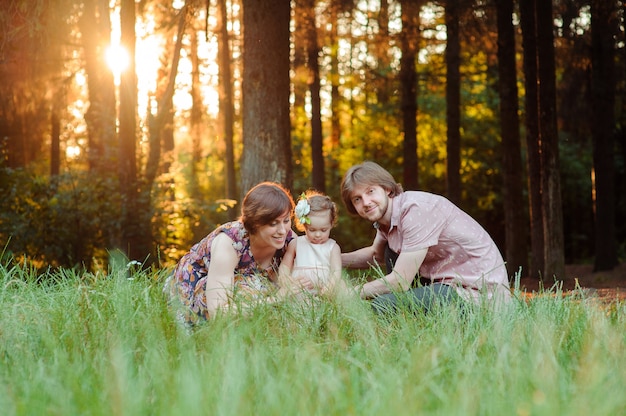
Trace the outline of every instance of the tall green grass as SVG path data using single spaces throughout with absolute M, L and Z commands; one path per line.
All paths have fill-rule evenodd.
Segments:
M 387 320 L 374 315 L 366 303 L 359 301 L 317 301 L 306 304 L 259 305 L 251 316 L 223 316 L 189 331 L 174 320 L 161 293 L 164 272 L 129 272 L 124 266 L 105 275 L 86 275 L 67 270 L 39 278 L 33 270 L 0 265 L 0 412 L 5 415 L 339 415 L 422 414 L 445 415 L 626 415 L 626 306 L 616 302 L 608 306 L 580 297 L 543 296 L 516 301 L 512 307 L 497 314 L 481 308 L 440 307 L 428 316 L 401 313 Z

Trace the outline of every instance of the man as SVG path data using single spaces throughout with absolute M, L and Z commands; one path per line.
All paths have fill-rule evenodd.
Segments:
M 414 307 L 430 310 L 434 302 L 449 302 L 459 298 L 477 303 L 509 301 L 511 296 L 507 272 L 500 252 L 488 233 L 471 217 L 442 196 L 420 191 L 404 191 L 390 173 L 374 162 L 367 161 L 348 169 L 341 183 L 341 196 L 348 211 L 372 222 L 377 231 L 372 245 L 349 253 L 342 254 L 342 266 L 352 268 L 366 268 L 385 260 L 388 275 L 365 283 L 360 290 L 360 296 L 365 299 L 373 299 L 372 305 L 376 312 L 395 311 L 401 302 L 407 301 Z M 424 281 L 425 285 L 420 284 L 420 278 Z

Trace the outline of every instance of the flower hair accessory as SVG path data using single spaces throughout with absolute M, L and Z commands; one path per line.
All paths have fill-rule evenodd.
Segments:
M 309 212 L 310 212 L 311 208 L 306 197 L 303 192 L 300 197 L 294 211 L 296 217 L 301 224 L 310 224 L 310 220 L 308 216 Z

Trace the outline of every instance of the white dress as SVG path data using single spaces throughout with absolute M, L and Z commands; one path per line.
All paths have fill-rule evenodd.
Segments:
M 330 269 L 331 253 L 336 243 L 332 238 L 322 244 L 311 244 L 306 236 L 298 236 L 296 242 L 296 253 L 292 275 L 295 276 L 303 276 L 307 277 L 317 286 L 324 286 L 329 282 L 330 276 Z

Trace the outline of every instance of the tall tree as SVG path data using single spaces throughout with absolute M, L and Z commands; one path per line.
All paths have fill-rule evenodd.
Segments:
M 42 56 L 49 75 L 47 89 L 51 92 L 50 113 L 51 128 L 50 141 L 50 175 L 54 177 L 60 174 L 61 167 L 61 125 L 66 106 L 66 92 L 68 88 L 69 80 L 64 73 L 65 60 L 61 58 L 64 56 L 63 44 L 67 41 L 68 26 L 65 22 L 67 9 L 61 6 L 68 6 L 61 1 L 56 7 L 47 7 L 44 20 L 46 24 L 44 29 L 47 34 L 43 47 L 43 52 Z
M 341 138 L 340 107 L 340 103 L 341 97 L 339 89 L 339 83 L 340 79 L 339 70 L 339 33 L 338 29 L 339 23 L 339 4 L 331 2 L 329 6 L 330 12 L 330 20 L 331 26 L 329 36 L 330 58 L 330 74 L 329 74 L 331 86 L 331 108 L 330 147 L 329 151 L 330 163 L 330 183 L 334 184 L 340 180 L 339 163 L 335 151 L 339 149 Z
M 46 48 L 56 28 L 49 21 L 50 13 L 58 12 L 56 3 L 47 8 L 45 2 L 38 2 L 33 5 L 29 3 L 12 1 L 4 3 L 0 15 L 0 92 L 0 155 L 6 162 L 8 167 L 17 168 L 25 167 L 48 152 L 44 151 L 44 137 L 50 134 L 50 99 L 46 90 L 49 86 L 51 73 L 59 76 L 59 65 L 45 61 Z
M 459 203 L 461 198 L 460 164 L 460 125 L 461 121 L 460 106 L 460 48 L 459 25 L 460 4 L 459 0 L 447 0 L 445 6 L 445 17 L 447 37 L 445 56 L 446 64 L 446 96 L 447 152 L 447 196 L 452 202 Z
M 190 125 L 191 147 L 190 179 L 191 187 L 191 193 L 193 197 L 199 197 L 198 193 L 199 189 L 198 184 L 198 168 L 201 158 L 202 149 L 201 149 L 203 126 L 202 127 L 203 114 L 205 110 L 202 100 L 200 78 L 200 60 L 198 56 L 198 32 L 194 26 L 190 32 L 190 45 L 189 45 L 191 65 L 191 78 L 190 93 L 192 102 L 189 121 Z M 207 5 L 207 13 L 209 12 Z
M 135 0 L 122 0 L 120 12 L 121 34 L 121 44 L 129 53 L 129 66 L 121 75 L 120 81 L 119 124 L 119 177 L 121 190 L 124 200 L 121 243 L 120 248 L 130 259 L 143 260 L 146 255 L 140 244 L 141 220 L 138 210 L 138 190 L 136 148 L 137 90 L 137 78 L 135 70 L 135 44 L 136 40 L 135 27 Z
M 172 124 L 173 122 L 173 97 L 175 90 L 175 82 L 178 69 L 186 24 L 188 17 L 192 15 L 192 8 L 186 1 L 179 12 L 176 37 L 176 41 L 173 47 L 171 63 L 163 72 L 166 81 L 157 98 L 157 115 L 150 114 L 149 133 L 150 151 L 146 168 L 145 181 L 146 191 L 149 191 L 156 177 L 161 160 L 161 153 L 162 145 L 166 144 L 169 149 L 173 148 Z M 171 45 L 168 41 L 167 45 Z
M 516 272 L 521 268 L 527 273 L 527 231 L 523 206 L 522 164 L 521 147 L 518 112 L 518 90 L 517 86 L 515 37 L 513 22 L 513 0 L 501 0 L 496 2 L 498 37 L 498 63 L 500 110 L 500 124 L 502 139 L 503 198 L 505 222 L 505 254 L 509 275 Z
M 529 204 L 531 243 L 531 254 L 529 270 L 530 276 L 539 277 L 544 269 L 544 229 L 542 215 L 541 162 L 539 124 L 538 76 L 535 4 L 535 0 L 520 0 L 520 21 L 522 33 L 524 80 L 525 92 L 524 98 L 528 180 L 529 192 Z
M 306 65 L 306 24 L 307 2 L 299 1 L 294 3 L 293 8 L 293 31 L 292 36 L 293 40 L 292 47 L 292 68 L 293 74 L 292 85 L 294 98 L 293 109 L 296 118 L 305 113 L 305 101 L 307 88 L 308 72 Z
M 109 45 L 111 37 L 111 25 L 109 5 L 107 0 L 85 0 L 83 4 L 83 12 L 79 21 L 87 81 L 89 101 L 89 108 L 85 115 L 89 143 L 88 152 L 88 158 L 90 169 L 100 174 L 107 173 L 117 157 L 116 152 L 117 147 L 115 87 L 113 75 L 105 63 L 105 49 Z
M 594 121 L 592 130 L 593 142 L 593 153 L 595 180 L 595 255 L 594 270 L 610 270 L 618 264 L 615 224 L 615 193 L 614 176 L 615 172 L 614 152 L 615 148 L 614 137 L 615 117 L 614 113 L 615 97 L 614 57 L 615 43 L 612 31 L 617 11 L 617 2 L 612 0 L 591 0 L 592 46 L 591 50 L 592 58 L 592 111 Z
M 403 185 L 408 190 L 416 190 L 419 185 L 418 171 L 417 142 L 417 80 L 416 63 L 419 41 L 419 21 L 421 1 L 409 0 L 401 0 L 401 11 L 402 29 L 400 35 L 401 52 L 400 65 L 400 72 L 402 123 L 404 135 L 403 146 Z
M 243 0 L 243 22 L 244 32 L 242 102 L 243 146 L 241 169 L 242 195 L 258 182 L 266 180 L 276 181 L 291 189 L 293 180 L 291 154 L 289 93 L 290 89 L 289 69 L 290 39 L 290 2 L 285 0 L 278 2 L 261 2 L 254 0 Z
M 225 145 L 225 181 L 226 198 L 233 200 L 237 199 L 237 188 L 234 147 L 234 122 L 235 118 L 234 97 L 232 82 L 231 51 L 230 42 L 230 36 L 228 28 L 228 17 L 226 5 L 226 0 L 218 0 L 218 50 L 219 72 L 219 109 L 223 132 Z M 235 210 L 229 209 L 229 215 L 234 218 L 235 214 Z
M 559 151 L 556 104 L 556 79 L 554 45 L 554 22 L 551 1 L 535 0 L 536 20 L 539 105 L 539 126 L 541 145 L 540 149 L 542 164 L 541 175 L 542 197 L 542 214 L 544 230 L 544 276 L 548 278 L 556 277 L 562 280 L 565 276 L 563 224 L 559 164 Z
M 306 39 L 306 49 L 308 73 L 308 83 L 311 102 L 311 139 L 312 171 L 312 183 L 313 187 L 321 192 L 326 192 L 322 128 L 320 88 L 320 71 L 318 62 L 320 50 L 317 30 L 315 8 L 316 0 L 302 0 L 303 18 L 303 23 L 305 27 Z
M 377 20 L 378 26 L 378 30 L 375 43 L 375 51 L 377 62 L 377 73 L 374 82 L 374 87 L 376 91 L 378 104 L 384 106 L 389 103 L 390 89 L 390 61 L 389 46 L 390 42 L 389 23 L 389 0 L 380 0 L 380 6 Z

